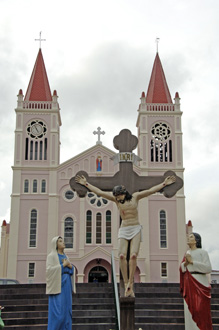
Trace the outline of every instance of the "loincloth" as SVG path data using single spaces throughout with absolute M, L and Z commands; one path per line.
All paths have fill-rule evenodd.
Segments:
M 127 240 L 131 240 L 134 237 L 140 232 L 141 234 L 140 240 L 142 241 L 142 226 L 140 225 L 134 225 L 132 226 L 120 227 L 118 233 L 118 239 L 123 238 Z

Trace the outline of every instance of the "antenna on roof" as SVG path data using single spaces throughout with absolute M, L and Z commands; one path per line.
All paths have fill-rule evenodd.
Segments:
M 157 37 L 155 41 L 156 43 L 156 50 L 158 54 L 158 45 L 160 38 Z
M 35 39 L 35 41 L 39 41 L 40 42 L 39 45 L 40 50 L 41 48 L 41 41 L 46 41 L 46 39 L 42 39 L 41 36 L 41 32 L 42 34 L 41 30 L 39 34 L 39 39 Z

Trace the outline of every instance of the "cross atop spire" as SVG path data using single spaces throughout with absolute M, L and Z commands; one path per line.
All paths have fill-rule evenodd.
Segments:
M 98 137 L 98 141 L 96 142 L 97 146 L 98 144 L 102 144 L 101 140 L 100 142 L 100 137 L 101 133 L 103 136 L 105 133 L 105 131 L 101 131 L 101 129 L 102 128 L 98 127 L 96 132 L 95 130 L 93 133 L 95 136 L 97 133 Z
M 158 54 L 158 46 L 160 38 L 157 37 L 156 40 L 156 51 Z
M 41 50 L 41 43 L 42 41 L 46 41 L 46 39 L 42 39 L 41 36 L 41 32 L 42 34 L 41 30 L 39 34 L 39 39 L 35 39 L 35 41 L 39 41 L 39 47 Z

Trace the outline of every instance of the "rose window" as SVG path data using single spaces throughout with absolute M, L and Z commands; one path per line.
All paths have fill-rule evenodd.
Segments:
M 100 196 L 99 196 L 92 192 L 89 192 L 87 195 L 87 197 L 89 201 L 90 204 L 97 207 L 102 207 L 106 205 L 107 203 L 108 205 L 108 200 Z
M 170 127 L 166 124 L 161 122 L 155 123 L 151 130 L 151 133 L 154 139 L 157 140 L 162 141 L 166 140 L 170 137 L 171 133 Z

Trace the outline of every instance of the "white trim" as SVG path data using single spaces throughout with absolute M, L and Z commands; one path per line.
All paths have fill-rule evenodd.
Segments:
M 67 202 L 69 203 L 70 202 L 76 201 L 75 200 L 77 197 L 77 193 L 70 188 L 70 186 L 63 188 L 61 194 L 62 198 Z M 73 192 L 73 198 L 71 199 L 67 199 L 65 195 L 67 191 L 69 191 Z

